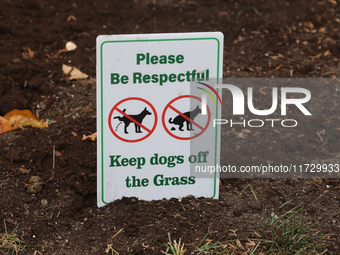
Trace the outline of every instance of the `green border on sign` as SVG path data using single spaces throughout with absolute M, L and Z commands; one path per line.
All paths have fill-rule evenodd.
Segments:
M 219 71 L 220 65 L 219 67 L 220 57 L 220 43 L 219 39 L 211 37 L 213 38 L 189 38 L 167 39 L 156 39 L 134 40 L 129 40 L 107 41 L 103 42 L 100 46 L 100 73 L 101 83 L 100 87 L 101 97 L 101 103 L 100 107 L 101 111 L 101 180 L 102 186 L 101 195 L 101 199 L 104 204 L 108 204 L 109 203 L 104 201 L 104 157 L 103 153 L 104 149 L 103 126 L 104 121 L 103 120 L 103 48 L 104 44 L 108 43 L 112 43 L 143 42 L 148 42 L 171 41 L 188 41 L 193 40 L 191 41 L 198 40 L 216 40 L 218 44 L 217 51 L 217 82 L 219 78 Z M 215 130 L 215 168 L 217 163 L 217 151 L 218 147 L 217 124 Z M 214 192 L 212 198 L 216 197 L 216 185 L 217 187 L 216 170 L 214 176 Z M 218 115 L 218 104 L 216 104 L 216 115 Z M 215 100 L 218 100 L 217 96 Z M 218 88 L 217 91 L 218 94 Z

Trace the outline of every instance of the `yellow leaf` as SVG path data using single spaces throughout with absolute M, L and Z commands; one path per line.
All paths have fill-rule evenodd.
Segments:
M 86 140 L 91 140 L 95 142 L 97 137 L 97 132 L 96 132 L 92 134 L 87 136 L 85 135 L 84 134 L 82 139 L 83 141 Z
M 10 131 L 18 129 L 16 128 L 21 128 L 25 126 L 30 126 L 40 128 L 45 128 L 49 125 L 45 122 L 40 121 L 31 111 L 27 110 L 14 110 L 8 113 L 3 117 L 0 116 L 0 133 L 4 133 Z

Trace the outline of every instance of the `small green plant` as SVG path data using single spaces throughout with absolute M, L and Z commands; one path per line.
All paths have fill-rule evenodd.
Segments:
M 256 201 L 258 201 L 257 198 L 256 194 L 255 193 L 254 189 L 253 189 L 251 184 L 248 184 L 243 190 L 240 194 L 240 197 L 244 191 L 249 187 L 250 188 L 253 195 Z
M 3 234 L 0 234 L 0 242 L 2 247 L 6 249 L 7 249 L 7 254 L 18 254 L 20 250 L 21 251 L 25 251 L 26 246 L 24 242 L 20 240 L 18 234 L 20 231 L 17 230 L 18 226 L 17 224 L 16 226 L 12 232 L 9 232 L 6 225 L 6 221 L 4 219 L 4 223 L 5 231 Z
M 266 240 L 260 240 L 268 245 L 266 254 L 280 253 L 289 254 L 317 254 L 325 250 L 327 246 L 325 241 L 329 234 L 319 234 L 314 228 L 315 224 L 307 224 L 308 217 L 305 217 L 303 211 L 302 202 L 300 204 L 279 216 L 277 210 L 275 213 L 271 213 L 263 207 L 262 217 L 263 221 L 263 226 L 268 229 L 269 228 L 270 237 Z M 280 210 L 282 208 L 294 200 L 290 200 L 279 207 Z
M 312 254 L 324 254 L 327 250 L 326 238 L 331 235 L 327 234 L 320 234 L 314 229 L 315 225 L 308 222 L 308 217 L 304 217 L 302 203 L 283 213 L 278 214 L 285 206 L 294 200 L 290 200 L 279 207 L 275 212 L 271 212 L 263 206 L 262 215 L 262 226 L 264 229 L 262 235 L 256 234 L 262 238 L 250 238 L 221 241 L 223 237 L 216 241 L 207 238 L 209 231 L 199 243 L 191 254 L 206 255 L 204 254 L 229 255 L 234 255 L 243 253 L 251 255 L 260 254 L 272 255 L 281 254 L 307 255 Z M 169 240 L 168 244 L 164 245 L 167 249 L 163 254 L 168 255 L 181 255 L 185 253 L 184 244 L 171 241 L 170 233 L 168 233 Z M 249 186 L 252 191 L 255 198 L 257 197 L 250 184 L 243 191 Z
M 247 7 L 245 8 L 238 13 L 237 17 L 239 17 L 246 11 L 250 9 L 254 11 L 258 16 L 262 16 L 261 15 L 255 7 Z
M 163 246 L 167 247 L 166 248 L 166 251 L 162 251 L 163 254 L 168 255 L 172 255 L 170 254 L 177 255 L 183 255 L 186 251 L 185 247 L 184 249 L 184 244 L 181 244 L 181 238 L 177 244 L 176 240 L 175 239 L 172 243 L 170 233 L 168 233 L 169 242 Z M 170 251 L 173 253 L 168 253 Z
M 208 231 L 208 232 L 205 236 L 197 246 L 194 251 L 194 253 L 199 254 L 232 254 L 230 250 L 228 250 L 227 245 L 221 243 L 219 240 L 215 242 L 213 242 L 210 240 L 209 240 L 204 244 L 202 246 L 203 241 L 206 240 L 207 236 L 208 235 L 210 231 Z

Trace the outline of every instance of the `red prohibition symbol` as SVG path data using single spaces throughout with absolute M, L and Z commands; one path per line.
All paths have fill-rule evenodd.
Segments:
M 187 98 L 192 98 L 197 100 L 201 103 L 201 98 L 191 95 L 184 95 L 176 98 L 172 100 L 168 103 L 164 109 L 162 116 L 162 124 L 166 132 L 171 136 L 177 139 L 182 140 L 188 140 L 193 139 L 199 136 L 205 132 L 209 125 L 211 118 L 210 110 L 208 104 L 207 107 L 207 112 L 208 118 L 207 122 L 205 126 L 202 126 L 193 120 L 184 115 L 184 114 L 173 106 L 172 105 L 175 101 Z M 193 136 L 185 137 L 183 137 L 176 135 L 169 130 L 166 124 L 167 123 L 165 120 L 165 116 L 166 112 L 170 109 L 175 112 L 179 115 L 183 117 L 186 121 L 188 121 L 201 130 L 199 133 Z
M 152 104 L 146 100 L 141 98 L 135 97 L 130 97 L 120 101 L 115 105 L 114 105 L 109 114 L 108 120 L 109 128 L 113 135 L 117 138 L 122 141 L 131 143 L 138 142 L 139 142 L 149 137 L 154 131 L 157 125 L 157 119 L 158 119 L 156 110 Z M 140 122 L 130 116 L 120 109 L 119 108 L 120 105 L 125 102 L 130 101 L 133 103 L 134 100 L 140 101 L 148 105 L 151 109 L 153 113 L 154 119 L 154 123 L 151 129 L 145 126 Z M 130 121 L 139 126 L 139 127 L 147 132 L 146 135 L 140 138 L 136 139 L 128 139 L 124 138 L 118 134 L 114 130 L 112 126 L 112 121 L 113 117 L 112 116 L 114 112 L 117 112 L 130 120 Z

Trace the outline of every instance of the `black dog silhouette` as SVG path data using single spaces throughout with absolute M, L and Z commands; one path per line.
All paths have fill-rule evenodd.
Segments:
M 151 115 L 152 113 L 148 111 L 146 107 L 145 108 L 141 113 L 140 113 L 136 115 L 127 115 L 139 123 L 142 124 L 143 120 L 146 116 L 147 115 Z M 127 129 L 131 122 L 134 122 L 126 116 L 117 116 L 113 118 L 118 120 L 124 123 L 124 133 L 128 134 Z M 138 124 L 134 123 L 135 125 L 135 132 L 138 133 L 142 133 L 141 128 Z M 123 111 L 125 114 L 126 109 L 124 109 Z
M 169 119 L 169 123 L 172 124 L 179 125 L 179 129 L 180 131 L 184 131 L 183 128 L 185 122 L 186 122 L 187 130 L 189 131 L 193 130 L 192 126 L 192 122 L 191 122 L 185 118 L 181 115 L 177 115 L 172 121 L 172 118 Z M 189 111 L 182 114 L 185 115 L 185 116 L 192 120 L 200 113 L 201 113 L 201 110 L 198 105 L 193 111 Z M 173 127 L 171 130 L 175 130 Z

